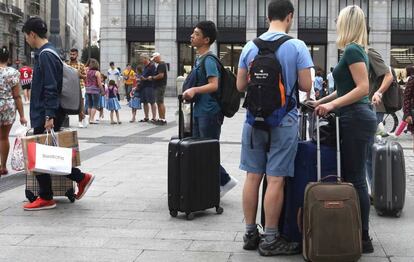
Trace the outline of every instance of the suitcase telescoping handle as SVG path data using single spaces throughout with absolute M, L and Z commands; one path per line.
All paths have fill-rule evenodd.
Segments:
M 319 121 L 319 117 L 317 114 L 316 118 L 317 134 L 317 177 L 318 181 L 322 181 L 333 176 L 329 176 L 323 179 L 321 177 L 321 160 L 320 139 L 320 130 Z M 341 180 L 341 167 L 340 148 L 340 144 L 339 123 L 339 117 L 335 117 L 336 133 L 336 142 L 337 162 L 337 176 L 336 176 L 339 183 Z
M 186 137 L 184 127 L 184 113 L 182 108 L 182 104 L 186 101 L 182 98 L 184 97 L 180 94 L 178 97 L 179 106 L 178 117 L 179 122 L 178 125 L 178 131 L 179 139 L 182 139 Z M 190 138 L 193 134 L 193 102 L 190 102 L 190 133 L 186 136 L 190 136 Z

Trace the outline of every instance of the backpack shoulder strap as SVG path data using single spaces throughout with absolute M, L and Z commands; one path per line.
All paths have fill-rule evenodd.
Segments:
M 200 65 L 204 67 L 205 65 L 205 61 L 207 57 L 212 57 L 220 67 L 223 67 L 223 65 L 219 58 L 216 55 L 212 54 L 206 54 L 208 55 L 204 56 L 200 62 Z
M 276 52 L 281 45 L 287 41 L 291 39 L 294 39 L 290 36 L 286 35 L 281 37 L 276 40 L 272 41 L 266 41 L 259 38 L 255 38 L 253 41 L 254 44 L 259 48 L 259 52 L 265 51 Z
M 47 52 L 51 53 L 58 58 L 59 61 L 63 64 L 64 64 L 61 58 L 60 57 L 53 49 L 50 48 L 46 48 L 42 50 L 39 55 L 39 57 L 42 53 Z

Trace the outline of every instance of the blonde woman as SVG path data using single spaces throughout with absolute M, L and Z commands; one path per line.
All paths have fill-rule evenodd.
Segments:
M 370 138 L 375 135 L 376 127 L 376 116 L 370 103 L 368 98 L 369 88 L 368 71 L 367 40 L 367 30 L 365 22 L 365 15 L 360 7 L 353 5 L 341 10 L 337 22 L 337 46 L 344 51 L 343 55 L 334 70 L 333 75 L 337 91 L 326 97 L 313 103 L 317 106 L 315 110 L 317 114 L 322 116 L 334 110 L 339 112 L 340 120 L 342 175 L 344 180 L 353 184 L 358 192 L 361 210 L 363 253 L 371 253 L 374 251 L 369 233 L 369 219 L 370 203 L 365 176 L 364 167 L 367 156 L 367 148 Z

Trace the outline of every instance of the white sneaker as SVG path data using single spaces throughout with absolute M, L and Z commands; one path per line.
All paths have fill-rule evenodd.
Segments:
M 82 120 L 80 123 L 79 121 L 78 127 L 80 128 L 84 128 L 83 123 L 82 125 Z
M 220 196 L 221 198 L 228 192 L 236 186 L 238 182 L 239 181 L 234 178 L 235 177 L 230 176 L 230 180 L 223 186 L 220 186 Z

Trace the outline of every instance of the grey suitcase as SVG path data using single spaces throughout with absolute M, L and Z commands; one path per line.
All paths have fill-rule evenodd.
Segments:
M 403 149 L 399 143 L 394 141 L 380 141 L 374 144 L 372 150 L 373 175 L 372 188 L 374 201 L 374 206 L 379 216 L 380 215 L 390 215 L 398 217 L 400 216 L 405 202 L 406 180 L 405 162 L 404 159 Z

